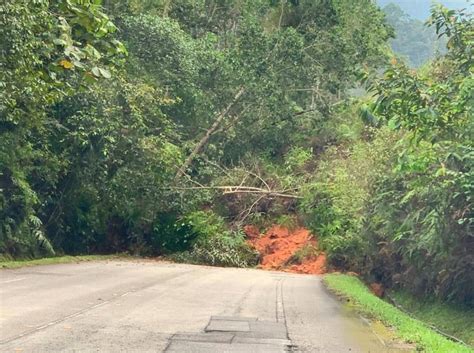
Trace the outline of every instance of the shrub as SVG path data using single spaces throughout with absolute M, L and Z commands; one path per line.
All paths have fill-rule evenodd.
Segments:
M 192 233 L 197 235 L 190 250 L 173 255 L 173 258 L 178 261 L 219 266 L 249 267 L 257 264 L 258 260 L 258 254 L 246 243 L 244 234 L 240 231 L 232 231 L 228 229 L 223 219 L 211 211 L 196 211 L 184 217 L 183 221 L 192 228 Z
M 342 145 L 328 149 L 324 155 L 313 180 L 304 187 L 302 192 L 303 198 L 300 207 L 304 214 L 305 223 L 318 236 L 321 249 L 327 252 L 328 260 L 332 265 L 342 268 L 359 268 L 364 265 L 365 257 L 372 245 L 364 235 L 362 230 L 366 203 L 370 199 L 375 181 L 389 170 L 394 156 L 392 149 L 398 134 L 386 129 L 375 131 L 368 129 L 373 135 L 373 139 L 369 141 L 360 140 L 351 147 Z
M 191 247 L 194 240 L 198 235 L 197 231 L 189 220 L 185 219 L 179 219 L 176 214 L 166 213 L 158 216 L 155 221 L 150 241 L 151 247 L 155 253 L 165 253 L 188 250 Z

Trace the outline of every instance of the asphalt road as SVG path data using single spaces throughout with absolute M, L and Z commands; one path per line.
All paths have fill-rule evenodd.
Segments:
M 243 353 L 262 352 L 366 352 L 396 352 L 381 344 L 380 340 L 360 318 L 345 309 L 324 289 L 319 276 L 301 275 L 246 269 L 217 268 L 143 261 L 109 261 L 32 267 L 13 270 L 0 270 L 0 352 L 9 352 L 239 352 Z

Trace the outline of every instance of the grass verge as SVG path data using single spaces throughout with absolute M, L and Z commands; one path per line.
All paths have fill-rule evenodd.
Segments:
M 405 292 L 397 291 L 390 294 L 401 307 L 420 320 L 429 324 L 449 334 L 462 340 L 474 347 L 474 308 L 470 308 L 466 306 L 456 305 L 448 303 L 444 303 L 439 301 L 434 298 L 426 298 L 422 301 Z
M 427 327 L 423 322 L 412 318 L 395 307 L 372 294 L 364 284 L 357 277 L 341 274 L 329 274 L 324 277 L 324 282 L 328 288 L 339 296 L 343 297 L 351 301 L 355 308 L 363 314 L 377 320 L 379 320 L 386 326 L 393 327 L 396 331 L 397 336 L 407 342 L 416 344 L 418 351 L 430 353 L 473 353 L 474 349 L 456 342 L 451 341 Z
M 127 255 L 86 255 L 84 256 L 66 256 L 43 258 L 39 259 L 27 260 L 6 260 L 0 259 L 0 268 L 7 269 L 13 269 L 23 267 L 27 267 L 41 265 L 61 264 L 68 263 L 81 262 L 92 261 L 105 260 L 120 259 L 127 258 Z

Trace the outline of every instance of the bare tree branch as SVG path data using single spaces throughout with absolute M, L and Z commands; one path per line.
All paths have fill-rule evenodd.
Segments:
M 271 190 L 271 189 L 268 183 L 259 175 L 258 174 L 240 167 L 237 167 L 236 170 L 239 170 L 244 172 L 248 174 L 249 175 L 253 176 L 259 180 L 264 184 L 267 189 L 267 190 Z
M 286 194 L 274 191 L 269 191 L 262 189 L 258 191 L 254 190 L 240 190 L 236 189 L 234 190 L 228 191 L 224 191 L 223 193 L 224 195 L 235 194 L 264 194 L 270 197 L 288 198 L 291 199 L 300 199 L 303 197 L 296 195 L 290 194 Z
M 184 163 L 179 169 L 175 177 L 177 178 L 183 175 L 191 164 L 195 158 L 201 151 L 208 142 L 210 138 L 216 131 L 220 126 L 225 117 L 246 90 L 242 87 L 241 87 L 234 97 L 234 99 L 228 104 L 226 108 L 219 112 L 210 128 L 207 130 L 205 134 L 196 145 Z
M 250 207 L 243 211 L 238 215 L 238 220 L 237 222 L 241 224 L 244 222 L 251 213 L 254 207 L 256 207 L 261 200 L 265 198 L 265 195 L 262 195 L 253 202 Z
M 180 187 L 168 187 L 164 189 L 173 190 L 181 190 L 185 191 L 196 190 L 222 190 L 223 195 L 240 194 L 251 194 L 264 195 L 268 197 L 274 197 L 296 199 L 300 199 L 301 196 L 293 194 L 289 194 L 282 191 L 276 190 L 268 190 L 256 187 L 246 186 L 237 186 L 233 185 L 231 186 L 202 186 Z

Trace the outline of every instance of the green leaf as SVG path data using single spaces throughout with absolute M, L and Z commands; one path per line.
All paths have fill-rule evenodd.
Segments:
M 91 71 L 94 76 L 96 77 L 100 77 L 101 75 L 101 73 L 100 68 L 96 67 L 93 67 Z
M 99 71 L 102 76 L 107 79 L 111 78 L 111 73 L 107 69 L 99 68 Z
M 388 127 L 393 130 L 396 130 L 400 128 L 400 122 L 398 118 L 396 117 L 392 118 L 388 121 Z
M 53 41 L 54 44 L 59 45 L 66 46 L 67 44 L 67 42 L 63 39 L 59 38 L 55 38 Z

